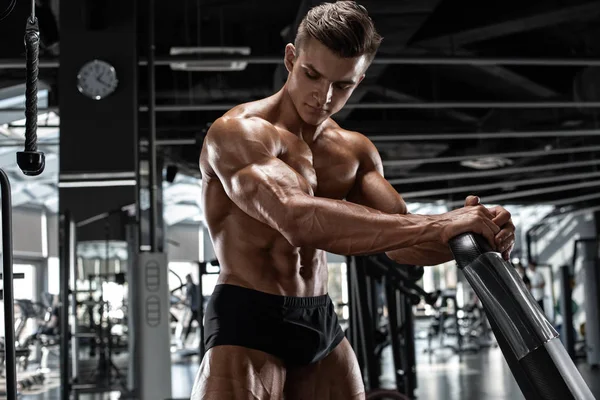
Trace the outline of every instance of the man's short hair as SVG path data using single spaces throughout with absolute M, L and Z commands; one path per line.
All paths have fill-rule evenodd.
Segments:
M 310 9 L 299 25 L 295 40 L 295 46 L 300 52 L 302 46 L 309 37 L 316 39 L 338 56 L 345 58 L 353 58 L 366 55 L 369 64 L 374 58 L 383 38 L 378 34 L 366 9 L 354 1 L 338 1 L 334 3 L 325 3 L 314 7 Z

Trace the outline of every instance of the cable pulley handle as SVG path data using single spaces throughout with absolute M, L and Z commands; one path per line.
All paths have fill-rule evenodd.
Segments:
M 39 48 L 40 40 L 38 20 L 35 16 L 35 0 L 32 0 L 32 11 L 31 15 L 27 20 L 25 33 L 26 63 L 26 91 L 25 95 L 26 99 L 25 110 L 26 123 L 25 130 L 25 151 L 17 153 L 17 163 L 25 175 L 34 176 L 41 174 L 45 166 L 45 157 L 43 153 L 38 151 L 37 146 L 38 88 L 39 60 Z

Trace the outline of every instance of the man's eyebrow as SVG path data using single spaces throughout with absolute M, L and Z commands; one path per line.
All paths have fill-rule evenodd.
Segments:
M 308 63 L 307 64 L 303 64 L 303 66 L 312 70 L 316 73 L 321 76 L 323 76 L 323 74 L 315 68 L 312 64 Z M 350 85 L 355 85 L 356 83 L 355 81 L 351 80 L 345 80 L 336 82 L 337 83 L 345 84 Z

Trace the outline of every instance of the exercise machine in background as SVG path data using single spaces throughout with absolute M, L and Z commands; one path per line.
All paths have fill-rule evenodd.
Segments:
M 460 306 L 457 297 L 458 289 L 446 289 L 440 292 L 438 303 L 433 304 L 433 315 L 427 332 L 428 346 L 425 352 L 431 354 L 441 349 L 451 349 L 454 354 L 474 353 L 484 348 L 496 346 L 488 320 L 477 296 L 470 291 L 466 291 L 468 299 L 464 305 Z M 436 335 L 439 339 L 439 347 L 433 347 L 431 343 Z M 450 343 L 444 340 L 448 337 L 454 340 Z M 458 285 L 463 284 L 459 281 Z
M 391 346 L 394 375 L 394 385 L 398 392 L 412 399 L 417 385 L 413 306 L 420 303 L 422 299 L 429 304 L 435 304 L 440 292 L 428 293 L 415 283 L 423 276 L 424 268 L 397 264 L 384 255 L 364 257 L 348 257 L 347 264 L 349 269 L 348 278 L 350 315 L 347 336 L 356 354 L 363 376 L 367 392 L 380 389 L 382 385 L 381 379 L 383 351 L 386 347 Z
M 600 252 L 599 239 L 593 238 L 575 240 L 573 253 L 572 270 L 569 271 L 569 275 L 578 280 L 583 282 L 584 299 L 586 319 L 585 320 L 585 327 L 586 359 L 588 364 L 593 368 L 598 368 L 600 364 Z M 563 302 L 561 310 L 563 313 L 563 333 L 568 351 L 573 357 L 575 353 L 574 349 L 573 316 L 571 305 L 571 298 L 567 299 L 563 298 Z M 563 280 L 563 287 L 567 286 L 566 277 Z M 575 276 L 576 271 L 579 271 L 578 277 Z M 568 273 L 564 270 L 563 274 Z M 570 285 L 570 278 L 568 282 Z
M 214 259 L 206 261 L 200 261 L 196 262 L 198 270 L 198 281 L 195 285 L 199 302 L 198 307 L 197 325 L 199 340 L 198 347 L 195 349 L 182 348 L 176 352 L 182 357 L 198 356 L 200 363 L 205 354 L 204 317 L 207 302 L 210 296 L 204 296 L 203 276 L 220 274 L 220 265 L 218 259 Z M 183 338 L 185 335 L 186 325 L 191 317 L 192 311 L 186 301 L 189 296 L 184 292 L 186 290 L 186 282 L 174 271 L 170 269 L 170 274 L 176 278 L 178 284 L 170 289 L 171 299 L 171 319 L 176 323 L 176 327 L 173 333 L 176 341 L 185 344 Z M 173 312 L 173 308 L 180 308 L 180 312 L 176 315 Z

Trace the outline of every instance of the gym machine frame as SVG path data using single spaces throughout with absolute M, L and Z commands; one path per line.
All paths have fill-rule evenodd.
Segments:
M 350 315 L 347 336 L 356 354 L 359 365 L 365 379 L 365 385 L 368 391 L 380 388 L 381 361 L 380 356 L 382 347 L 376 344 L 375 331 L 379 328 L 377 324 L 378 306 L 378 291 L 376 281 L 381 278 L 383 285 L 381 289 L 385 296 L 385 302 L 388 309 L 388 339 L 383 344 L 391 345 L 394 367 L 395 386 L 398 391 L 412 398 L 417 387 L 416 370 L 416 357 L 414 343 L 414 329 L 412 305 L 419 302 L 421 297 L 430 295 L 411 283 L 422 277 L 423 270 L 412 266 L 403 270 L 401 265 L 388 263 L 375 257 L 347 257 L 348 273 L 349 303 Z
M 0 168 L 0 185 L 2 217 L 2 240 L 3 262 L 3 289 L 2 293 L 4 304 L 5 342 L 5 350 L 6 392 L 8 400 L 16 400 L 17 396 L 16 369 L 16 357 L 14 323 L 14 315 L 13 274 L 12 226 L 11 189 L 9 179 L 4 171 Z
M 571 267 L 566 270 L 562 275 L 569 274 L 569 276 L 564 276 L 562 281 L 563 289 L 563 293 L 571 295 L 570 279 L 574 278 L 577 261 L 581 252 L 583 252 L 582 261 L 582 271 L 585 277 L 583 284 L 583 288 L 585 300 L 584 307 L 586 316 L 585 351 L 585 357 L 589 365 L 594 369 L 598 368 L 600 361 L 599 340 L 600 342 L 600 325 L 598 321 L 600 320 L 600 295 L 598 295 L 598 290 L 600 279 L 598 269 L 598 260 L 600 248 L 600 241 L 596 238 L 582 238 L 574 240 L 573 248 L 573 255 Z M 575 358 L 575 338 L 573 334 L 573 314 L 571 306 L 571 299 L 563 295 L 561 304 L 563 312 L 563 331 L 565 334 L 565 341 L 570 355 Z M 590 266 L 586 261 L 590 261 L 590 255 L 594 265 Z M 584 249 L 580 248 L 582 243 Z

